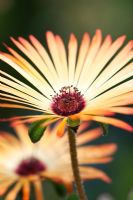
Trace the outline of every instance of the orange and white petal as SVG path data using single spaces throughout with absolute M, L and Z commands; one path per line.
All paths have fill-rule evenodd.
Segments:
M 90 45 L 88 53 L 86 57 L 85 63 L 84 64 L 83 69 L 79 78 L 79 81 L 77 87 L 84 93 L 86 90 L 88 86 L 87 81 L 89 79 L 88 75 L 89 77 L 89 72 L 93 62 L 94 62 L 96 56 L 100 47 L 102 40 L 102 35 L 101 30 L 97 29 L 99 30 L 96 30 L 96 33 L 93 38 Z M 86 84 L 83 83 L 86 81 Z
M 107 109 L 110 111 L 116 113 L 124 114 L 131 115 L 133 114 L 133 107 L 122 107 L 118 106 L 120 107 L 111 107 Z
M 26 181 L 23 183 L 22 189 L 23 195 L 22 200 L 29 200 L 30 198 L 30 184 L 28 180 L 24 180 Z
M 64 118 L 59 124 L 57 130 L 57 135 L 58 137 L 62 137 L 65 133 L 66 123 L 66 118 Z
M 2 80 L 3 84 L 1 84 L 0 88 L 4 93 L 4 94 L 2 92 L 1 96 L 7 97 L 10 99 L 6 101 L 8 101 L 14 99 L 18 99 L 16 100 L 21 102 L 19 103 L 24 103 L 24 102 L 32 106 L 32 105 L 44 110 L 47 108 L 48 108 L 49 104 L 48 100 L 45 101 L 46 98 L 43 98 L 43 101 L 40 100 L 35 98 L 34 94 L 33 92 L 31 97 L 30 93 L 29 95 L 30 91 L 28 89 L 20 85 L 15 83 L 15 82 L 8 80 L 2 77 L 1 78 L 1 82 Z M 7 94 L 5 94 L 6 93 L 4 92 L 9 93 Z
M 77 134 L 79 135 L 87 130 L 90 125 L 90 122 L 88 120 L 87 122 L 81 123 L 80 124 L 79 128 L 78 126 L 78 130 Z M 81 113 L 80 112 L 80 114 L 81 114 Z M 80 117 L 79 118 L 80 120 Z
M 33 76 L 39 80 L 43 83 L 45 84 L 45 82 L 42 76 L 37 72 L 33 66 L 20 55 L 15 51 L 11 48 L 6 45 L 6 47 L 12 55 L 5 53 L 2 54 L 6 56 L 9 58 L 14 62 L 20 66 L 26 71 Z
M 62 165 L 59 165 L 55 168 L 47 170 L 49 171 L 44 172 L 44 176 L 48 178 L 50 178 L 54 180 L 61 178 L 62 181 L 68 182 L 72 182 L 73 180 L 73 175 L 71 165 L 71 163 L 64 163 L 66 162 L 62 163 Z M 66 172 L 67 170 L 67 174 Z
M 17 196 L 18 193 L 22 187 L 22 183 L 20 182 L 16 183 L 16 185 L 12 188 L 11 192 L 10 190 L 9 192 L 5 198 L 5 200 L 15 200 Z
M 56 40 L 54 34 L 52 32 L 48 31 L 46 34 L 47 44 L 49 48 L 49 50 L 51 54 L 53 61 L 54 64 L 58 74 L 58 79 L 60 80 L 56 83 L 60 84 L 59 87 L 60 89 L 63 85 L 64 87 L 65 82 L 64 84 L 64 73 L 62 65 L 59 54 L 58 47 L 56 43 Z
M 44 92 L 46 96 L 50 97 L 50 96 L 53 91 L 51 87 L 49 86 L 47 82 L 46 82 L 45 86 L 44 84 L 42 85 L 41 81 L 37 79 L 32 76 L 20 66 L 18 65 L 9 58 L 1 53 L 0 55 L 0 59 L 9 65 L 14 69 L 21 75 L 26 79 L 33 85 L 35 85 L 36 82 L 36 88 L 37 88 L 42 92 Z M 51 92 L 51 93 L 48 92 L 52 91 Z
M 133 41 L 130 41 L 116 56 L 103 72 L 102 72 L 94 83 L 93 85 L 92 83 L 92 89 L 97 83 L 97 89 L 105 83 L 107 82 L 107 84 L 109 79 L 109 82 L 112 78 L 114 79 L 113 75 L 115 75 L 117 77 L 118 75 L 121 80 L 121 71 L 118 71 L 129 62 L 133 57 L 133 51 L 131 51 L 133 47 Z M 116 79 L 116 80 L 120 82 L 119 79 Z M 126 65 L 125 69 L 128 67 Z M 130 68 L 131 70 L 131 65 Z M 91 89 L 90 87 L 89 89 Z M 113 80 L 112 81 L 113 83 Z
M 7 96 L 5 97 L 1 97 L 2 102 L 3 101 L 10 102 L 12 103 L 0 103 L 0 106 L 4 108 L 15 108 L 29 110 L 37 111 L 43 113 L 41 112 L 46 112 L 46 109 L 45 111 L 42 107 L 42 109 L 40 108 L 39 110 L 38 106 L 28 102 L 25 100 L 20 99 L 17 97 L 13 98 L 15 97 L 11 97 L 11 98 L 10 100 L 10 95 L 4 94 L 4 95 L 2 94 L 1 96 Z M 21 105 L 22 104 L 24 105 Z
M 78 152 L 79 162 L 82 163 L 82 159 L 83 159 L 96 158 L 106 157 L 111 155 L 115 153 L 117 149 L 117 145 L 115 144 L 106 144 L 102 145 L 93 146 L 93 145 L 80 147 L 79 146 L 77 150 Z
M 92 117 L 91 118 L 91 120 L 94 120 L 95 121 L 104 123 L 109 124 L 115 126 L 119 128 L 121 128 L 130 132 L 132 132 L 133 131 L 133 127 L 127 123 L 121 120 L 113 118 L 107 117 L 98 116 L 94 116 Z M 87 116 L 86 116 L 81 119 L 86 120 L 87 120 L 87 117 Z M 89 116 L 88 118 L 90 119 L 90 118 Z
M 15 108 L 22 109 L 31 110 L 40 111 L 38 109 L 29 107 L 27 106 L 16 104 L 2 103 L 0 103 L 0 107 L 3 108 Z M 37 119 L 36 118 L 36 120 L 37 120 Z M 7 121 L 8 121 L 8 120 L 7 119 Z
M 89 84 L 93 82 L 94 79 L 95 81 L 95 79 L 100 71 L 101 71 L 101 67 L 105 66 L 104 65 L 101 61 L 102 60 L 106 61 L 104 59 L 104 57 L 106 54 L 112 43 L 112 39 L 110 35 L 107 35 L 104 40 L 103 43 L 102 43 L 100 48 L 99 51 L 98 51 L 93 63 L 92 64 L 89 70 L 89 79 L 86 81 L 89 81 Z M 95 70 L 95 74 L 94 72 Z
M 78 86 L 77 85 L 80 75 L 81 72 L 86 58 L 88 52 L 90 41 L 90 37 L 88 33 L 85 33 L 83 36 L 82 41 L 79 48 L 79 52 L 77 60 L 76 68 L 75 70 L 74 85 Z
M 17 120 L 18 124 L 12 127 L 14 128 L 16 134 L 18 135 L 20 141 L 26 149 L 28 147 L 31 148 L 33 147 L 33 145 L 29 137 L 28 132 L 28 127 L 21 122 L 22 121 L 18 121 Z
M 51 60 L 48 54 L 42 44 L 32 35 L 30 35 L 29 38 L 32 43 L 38 52 L 41 56 L 50 72 L 51 72 L 52 76 L 53 77 L 55 78 L 53 79 L 57 81 L 58 79 L 57 73 Z
M 13 87 L 14 85 L 16 89 L 16 85 L 20 91 L 27 94 L 32 97 L 40 101 L 41 103 L 42 101 L 44 105 L 45 104 L 44 106 L 49 102 L 47 98 L 45 96 L 38 92 L 34 89 L 32 89 L 32 88 L 21 81 L 6 73 L 0 70 L 0 74 L 3 76 L 4 74 L 3 80 L 4 80 L 3 82 L 1 78 L 1 80 L 3 83 L 4 85 L 4 81 L 7 86 L 8 81 L 11 80 L 8 85 Z M 20 98 L 21 100 L 21 96 L 19 96 Z M 13 95 L 11 96 L 14 97 Z M 16 93 L 12 93 L 14 94 Z M 25 97 L 26 99 L 26 96 Z
M 93 89 L 97 86 L 99 82 L 97 81 L 99 80 L 95 78 L 100 77 L 101 73 L 102 75 L 101 71 L 105 68 L 104 67 L 112 57 L 118 50 L 123 44 L 126 37 L 124 36 L 119 36 L 121 37 L 117 38 L 110 46 L 111 38 L 109 37 L 108 41 L 109 39 L 109 48 L 105 51 L 103 51 L 103 53 L 100 58 L 99 61 L 100 62 L 95 63 L 96 68 L 95 66 L 94 70 L 96 70 L 92 72 L 94 73 L 90 73 L 95 75 L 92 75 L 92 79 L 90 75 L 90 79 L 88 79 L 89 84 L 86 85 L 90 86 L 92 84 Z M 87 92 L 89 93 L 92 89 L 91 90 L 89 86 L 88 88 L 89 88 Z M 93 65 L 91 69 L 93 70 Z
M 55 36 L 56 43 L 58 50 L 61 64 L 62 64 L 63 71 L 64 73 L 63 72 L 64 81 L 64 85 L 69 85 L 68 80 L 68 67 L 67 58 L 65 46 L 60 36 L 58 35 Z
M 52 86 L 53 88 L 54 86 L 54 90 L 58 91 L 59 90 L 58 81 L 58 76 L 54 66 L 49 56 L 48 55 L 48 54 L 42 44 L 32 35 L 30 35 L 29 38 L 35 48 L 40 56 L 43 62 L 43 65 L 41 66 L 39 66 L 39 68 L 42 73 L 45 77 L 49 77 L 49 81 Z M 54 83 L 56 82 L 57 84 L 55 85 Z
M 111 179 L 106 175 L 107 174 L 102 171 L 98 169 L 91 167 L 80 167 L 79 170 L 80 168 L 81 177 L 84 179 L 89 179 L 87 180 L 91 179 L 89 180 L 94 179 L 100 179 L 108 183 L 111 183 Z
M 100 111 L 105 110 L 110 112 L 109 109 L 115 106 L 117 107 L 118 106 L 124 106 L 123 109 L 126 105 L 133 104 L 133 92 L 126 92 L 128 93 L 121 94 L 117 96 L 113 97 L 112 97 L 108 99 L 108 97 L 104 97 L 107 99 L 103 100 L 100 96 L 95 99 L 93 99 L 93 100 L 89 102 L 88 106 L 84 109 L 83 113 L 84 113 L 88 114 L 92 112 L 93 109 L 93 112 L 95 112 L 97 108 Z M 97 113 L 93 113 L 93 114 L 97 114 Z M 105 103 L 106 100 L 106 105 Z M 101 114 L 102 116 L 102 111 Z M 108 94 L 109 96 L 109 93 Z
M 46 66 L 45 63 L 42 58 L 38 53 L 34 47 L 35 46 L 33 46 L 25 39 L 21 37 L 20 38 L 19 36 L 18 41 L 12 38 L 11 38 L 12 40 L 15 44 L 29 59 L 36 65 L 38 69 L 45 77 L 47 76 L 49 77 L 49 81 L 53 87 L 54 85 L 54 80 L 55 80 L 51 73 Z M 43 84 L 45 81 L 45 79 L 43 79 Z M 45 70 L 45 74 L 44 72 Z
M 33 182 L 34 187 L 35 191 L 36 200 L 44 200 L 43 195 L 42 185 L 40 180 L 37 180 Z
M 110 162 L 114 159 L 111 157 L 103 157 L 99 158 L 82 158 L 81 161 L 82 164 L 105 164 Z
M 104 92 L 104 93 L 92 98 L 91 96 L 91 98 L 88 102 L 88 104 L 86 108 L 87 110 L 87 108 L 91 108 L 91 110 L 93 106 L 94 109 L 100 109 L 100 105 L 102 105 L 102 108 L 105 103 L 105 109 L 106 107 L 105 101 L 106 102 L 108 103 L 109 100 L 113 98 L 115 98 L 120 95 L 124 95 L 124 94 L 132 92 L 133 84 L 133 80 L 128 80 L 128 81 L 121 84 L 116 87 L 113 88 Z
M 78 135 L 77 140 L 77 145 L 80 146 L 78 145 L 83 145 L 84 144 L 92 141 L 102 136 L 103 132 L 104 131 L 100 128 L 96 128 L 98 129 L 88 130 L 86 131 L 81 134 Z
M 107 108 L 101 108 L 101 110 L 99 106 L 99 109 L 95 109 L 91 108 L 87 109 L 89 108 L 85 108 L 81 113 L 82 114 L 97 115 L 103 115 L 110 116 L 114 114 L 115 113 Z
M 9 187 L 15 183 L 15 180 L 10 179 L 8 178 L 7 180 L 7 178 L 3 181 L 0 181 L 0 196 L 4 195 L 7 191 Z M 1 176 L 0 179 L 1 180 Z
M 125 81 L 133 76 L 133 63 L 129 63 L 131 64 L 128 64 L 125 68 L 121 70 L 108 80 L 104 82 L 105 83 L 100 86 L 97 85 L 95 88 L 95 91 L 93 87 L 92 97 L 93 97 L 93 93 L 95 96 L 98 95 L 103 92 L 110 89 L 111 88 L 117 86 L 117 84 L 121 84 L 124 80 Z M 131 55 L 130 54 L 130 59 L 133 58 L 133 51 Z M 89 90 L 92 91 L 91 87 Z M 99 85 L 99 82 L 98 83 Z
M 7 149 L 11 147 L 12 148 L 14 148 L 19 147 L 20 143 L 17 138 L 10 134 L 6 132 L 2 131 L 0 131 L 0 144 L 1 146 L 4 145 L 6 146 L 7 144 Z
M 72 33 L 70 36 L 69 42 L 68 45 L 68 63 L 69 75 L 68 73 L 69 79 L 69 84 L 70 86 L 73 85 L 74 80 L 75 68 L 76 62 L 76 58 L 77 54 L 78 46 L 77 40 L 74 34 Z

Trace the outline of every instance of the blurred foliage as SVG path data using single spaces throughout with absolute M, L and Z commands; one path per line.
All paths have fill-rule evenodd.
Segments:
M 131 39 L 133 34 L 133 28 L 132 24 L 133 14 L 133 1 L 131 0 L 68 0 L 27 0 L 0 0 L 0 49 L 3 50 L 2 42 L 10 43 L 8 38 L 11 36 L 17 37 L 21 35 L 27 38 L 29 34 L 35 34 L 42 42 L 44 39 L 44 31 L 51 30 L 61 35 L 66 42 L 68 39 L 70 32 L 74 32 L 79 39 L 82 35 L 85 31 L 91 32 L 91 36 L 97 28 L 101 28 L 103 32 L 103 35 L 110 33 L 115 38 L 120 35 L 125 34 L 127 35 L 127 39 Z M 97 143 L 112 142 L 117 142 L 119 146 L 119 150 L 113 162 L 103 167 L 99 166 L 109 174 L 113 181 L 111 185 L 109 185 L 100 181 L 94 181 L 86 182 L 85 185 L 88 196 L 91 199 L 97 200 L 99 195 L 106 192 L 111 194 L 116 200 L 123 200 L 127 199 L 127 195 L 133 186 L 133 175 L 132 171 L 133 167 L 133 161 L 132 157 L 133 151 L 133 135 L 125 132 L 116 128 L 109 127 L 109 134 L 101 138 Z M 48 195 L 55 195 L 54 200 L 58 199 L 58 192 L 50 183 L 44 182 L 44 189 L 47 193 L 46 196 L 46 200 L 49 198 L 53 199 L 53 196 L 48 197 Z M 132 117 L 118 116 L 132 123 Z M 8 110 L 1 112 L 1 116 L 8 116 Z M 7 129 L 7 123 L 1 125 L 1 129 Z M 69 200 L 71 199 L 74 197 L 69 197 Z M 63 200 L 63 197 L 59 198 Z
M 73 193 L 74 194 L 69 195 L 66 199 L 67 200 L 79 200 L 78 196 L 77 195 Z
M 133 200 L 133 191 L 132 189 L 128 196 L 128 200 Z

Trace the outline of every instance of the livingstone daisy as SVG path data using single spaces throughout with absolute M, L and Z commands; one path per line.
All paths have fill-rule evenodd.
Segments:
M 9 108 L 15 108 L 39 111 L 42 115 L 21 116 L 19 117 L 25 121 L 30 122 L 47 118 L 51 119 L 49 123 L 60 120 L 58 135 L 62 135 L 68 118 L 77 119 L 77 118 L 83 121 L 93 120 L 102 123 L 107 123 L 126 130 L 131 131 L 133 130 L 132 126 L 123 121 L 111 116 L 117 113 L 124 114 L 133 114 L 133 108 L 129 105 L 133 104 L 133 65 L 132 61 L 133 55 L 133 41 L 129 41 L 123 48 L 122 46 L 125 40 L 125 35 L 120 37 L 113 41 L 110 35 L 107 35 L 103 41 L 101 30 L 97 30 L 92 39 L 90 39 L 89 33 L 85 33 L 79 47 L 76 37 L 71 33 L 68 45 L 68 50 L 66 51 L 65 46 L 60 36 L 55 35 L 51 32 L 46 32 L 46 39 L 48 47 L 49 55 L 47 51 L 39 41 L 31 34 L 28 41 L 20 36 L 17 40 L 11 37 L 11 40 L 21 52 L 22 54 L 19 53 L 10 47 L 5 45 L 9 52 L 10 53 L 2 52 L 0 54 L 0 59 L 9 65 L 9 69 L 15 70 L 18 74 L 20 78 L 16 78 L 13 74 L 8 71 L 0 70 L 1 77 L 0 80 L 0 90 L 1 100 L 0 107 Z M 48 122 L 43 124 L 48 126 Z
M 64 184 L 68 191 L 70 192 L 72 188 L 73 179 L 73 175 L 71 167 L 71 161 L 69 152 L 68 135 L 66 134 L 62 137 L 58 138 L 56 133 L 57 125 L 53 129 L 48 128 L 42 138 L 38 143 L 34 144 L 31 142 L 28 136 L 28 128 L 23 124 L 20 123 L 14 127 L 15 133 L 16 131 L 16 136 L 10 134 L 6 132 L 0 132 L 0 195 L 2 196 L 6 193 L 5 200 L 14 200 L 19 192 L 22 191 L 22 200 L 29 200 L 30 194 L 31 184 L 34 185 L 35 192 L 37 200 L 42 200 L 43 198 L 41 180 L 49 178 L 56 182 Z M 110 184 L 111 180 L 104 172 L 89 165 L 94 164 L 101 164 L 110 162 L 112 159 L 112 154 L 118 149 L 115 143 L 110 144 L 90 145 L 85 144 L 99 138 L 102 134 L 102 130 L 99 128 L 87 131 L 87 126 L 84 122 L 80 127 L 77 137 L 77 149 L 78 153 L 79 167 L 81 174 L 82 180 L 100 179 Z

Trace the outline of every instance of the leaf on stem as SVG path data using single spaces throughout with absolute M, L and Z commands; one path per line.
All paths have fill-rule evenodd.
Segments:
M 49 120 L 47 119 L 42 119 L 44 120 L 40 120 L 32 123 L 29 129 L 29 136 L 32 142 L 35 143 L 39 141 L 43 135 L 47 127 L 46 126 L 42 126 L 43 123 Z

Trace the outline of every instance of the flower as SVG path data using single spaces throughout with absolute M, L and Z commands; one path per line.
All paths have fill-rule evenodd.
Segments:
M 49 178 L 56 182 L 64 184 L 69 191 L 72 189 L 73 175 L 71 167 L 71 161 L 69 152 L 68 135 L 66 134 L 62 137 L 58 138 L 56 134 L 57 125 L 53 128 L 48 128 L 42 138 L 38 143 L 34 144 L 30 141 L 27 133 L 28 129 L 25 124 L 19 123 L 14 127 L 17 137 L 10 134 L 6 132 L 0 132 L 0 194 L 1 196 L 5 194 L 10 186 L 13 185 L 12 189 L 7 193 L 6 200 L 14 200 L 21 189 L 24 200 L 28 200 L 30 195 L 30 184 L 33 183 L 36 193 L 37 199 L 41 200 L 42 192 L 41 183 L 42 179 Z M 110 144 L 90 145 L 85 144 L 100 137 L 103 131 L 99 128 L 87 131 L 86 126 L 84 122 L 79 129 L 79 132 L 77 136 L 77 145 L 78 157 L 80 168 L 81 176 L 83 180 L 100 179 L 108 183 L 112 180 L 102 171 L 93 167 L 87 165 L 90 164 L 96 164 L 107 163 L 111 161 L 112 159 L 111 155 L 118 149 L 115 143 Z
M 32 35 L 29 36 L 29 41 L 21 37 L 17 40 L 11 37 L 12 41 L 23 54 L 22 56 L 9 46 L 5 45 L 10 53 L 0 52 L 0 59 L 6 63 L 18 73 L 19 77 L 17 79 L 12 73 L 1 70 L 0 69 L 1 79 L 0 91 L 1 99 L 0 107 L 25 109 L 39 111 L 42 115 L 21 116 L 19 117 L 25 121 L 30 122 L 42 119 L 48 118 L 52 119 L 43 125 L 47 125 L 55 121 L 60 119 L 59 135 L 63 135 L 66 122 L 68 117 L 73 119 L 77 118 L 83 121 L 93 120 L 102 123 L 106 123 L 132 132 L 133 127 L 123 121 L 111 116 L 117 113 L 124 114 L 133 114 L 133 108 L 129 105 L 133 104 L 133 64 L 131 61 L 133 57 L 133 53 L 132 49 L 133 45 L 133 41 L 129 41 L 127 45 L 120 49 L 125 41 L 125 35 L 118 38 L 112 42 L 111 36 L 108 34 L 102 42 L 102 31 L 98 29 L 91 41 L 89 34 L 85 33 L 78 50 L 78 45 L 76 37 L 71 33 L 68 45 L 68 56 L 63 42 L 60 36 L 56 35 L 49 31 L 46 34 L 48 48 L 50 55 L 47 52 L 41 43 Z

